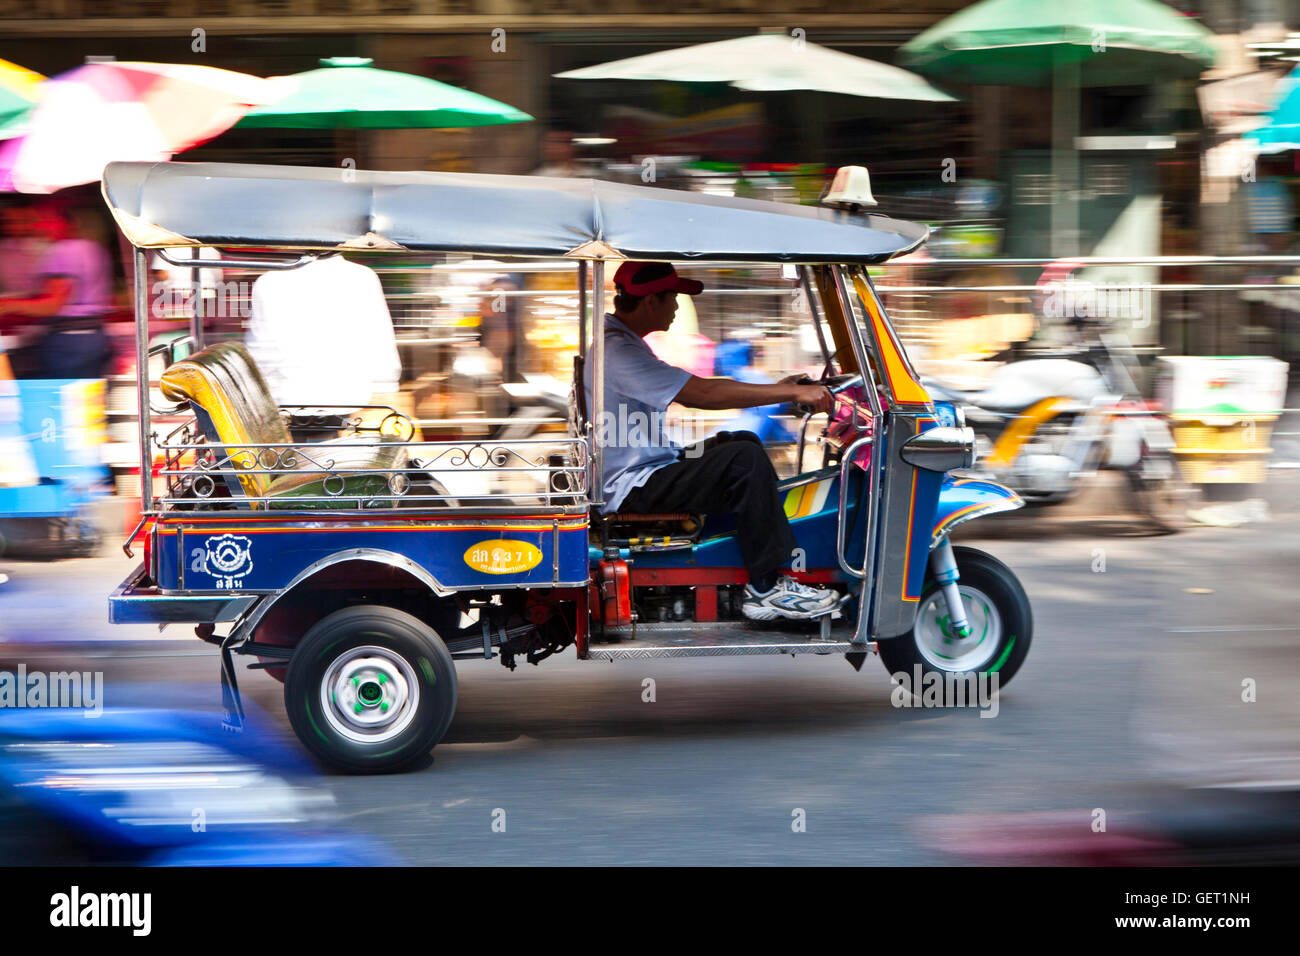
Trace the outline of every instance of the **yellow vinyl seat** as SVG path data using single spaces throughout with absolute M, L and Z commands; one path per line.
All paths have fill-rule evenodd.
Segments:
M 407 467 L 408 453 L 405 442 L 357 436 L 295 445 L 279 408 L 255 363 L 242 343 L 225 342 L 207 347 L 168 367 L 161 378 L 161 393 L 170 401 L 189 404 L 207 441 L 215 450 L 234 499 L 250 498 L 251 508 L 354 508 L 359 497 L 373 499 L 389 490 L 389 480 L 396 470 Z M 338 499 L 326 501 L 303 501 L 312 497 Z

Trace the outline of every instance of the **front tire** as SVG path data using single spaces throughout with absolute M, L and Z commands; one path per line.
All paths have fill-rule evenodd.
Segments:
M 442 739 L 455 713 L 457 683 L 453 660 L 442 639 L 426 624 L 406 612 L 383 606 L 363 605 L 338 610 L 317 622 L 300 641 L 287 668 L 284 696 L 290 722 L 301 743 L 326 765 L 353 773 L 379 773 L 400 770 L 427 754 Z
M 947 632 L 947 606 L 939 585 L 928 572 L 912 631 L 878 642 L 879 656 L 891 674 L 902 672 L 913 684 L 918 665 L 922 674 L 996 674 L 999 688 L 1006 685 L 1018 671 L 1028 653 L 1033 631 L 1032 613 L 1026 593 L 1011 569 L 991 555 L 973 548 L 957 546 L 954 551 L 960 577 L 958 583 L 972 633 L 964 639 Z M 951 680 L 941 682 L 946 705 L 953 704 L 947 697 L 956 688 Z M 913 693 L 920 695 L 921 688 L 913 686 Z

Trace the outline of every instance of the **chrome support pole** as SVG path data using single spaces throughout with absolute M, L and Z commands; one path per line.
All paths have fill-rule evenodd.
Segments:
M 854 644 L 864 644 L 872 640 L 871 617 L 872 597 L 876 574 L 877 537 L 879 530 L 876 514 L 880 504 L 880 472 L 883 466 L 883 458 L 888 425 L 882 414 L 882 408 L 862 334 L 840 267 L 831 266 L 832 277 L 850 339 L 863 381 L 863 390 L 867 395 L 874 421 L 870 438 L 873 445 L 871 462 L 868 470 L 867 511 L 864 533 L 865 549 L 858 620 L 853 639 Z M 841 497 L 846 493 L 846 482 L 842 476 Z M 860 438 L 853 446 L 864 441 Z M 846 451 L 845 460 L 850 458 Z
M 808 266 L 800 266 L 799 273 L 802 287 L 824 363 L 824 367 L 828 372 L 832 361 L 832 357 L 827 345 L 816 300 L 812 290 L 810 278 L 810 271 Z
M 301 267 L 315 261 L 317 256 L 310 254 L 303 254 L 292 260 L 268 260 L 229 258 L 220 258 L 203 260 L 207 268 L 251 269 L 264 270 L 287 270 Z M 164 261 L 176 267 L 192 267 L 192 259 L 176 259 L 164 248 L 159 248 L 155 253 Z
M 578 353 L 585 362 L 587 347 L 587 330 L 589 301 L 587 288 L 589 267 L 587 260 L 580 260 L 578 264 L 579 327 L 578 334 Z
M 191 260 L 195 263 L 191 268 L 191 285 L 193 300 L 190 328 L 190 334 L 194 341 L 195 350 L 202 349 L 204 345 L 203 336 L 203 293 L 202 270 L 199 264 L 201 249 L 197 247 L 191 247 Z
M 849 472 L 854 455 L 859 448 L 873 441 L 873 436 L 867 435 L 856 440 L 844 451 L 840 464 L 840 480 L 837 518 L 836 557 L 843 572 L 862 581 L 866 578 L 867 558 L 864 554 L 864 567 L 860 570 L 848 564 L 846 552 L 846 537 L 847 491 Z M 869 500 L 866 521 L 866 533 L 864 539 L 870 543 L 874 512 Z M 873 464 L 869 475 L 874 480 L 875 468 L 873 455 Z
M 592 386 L 592 401 L 589 413 L 593 428 L 592 455 L 593 471 L 590 491 L 592 504 L 599 508 L 604 505 L 604 437 L 602 425 L 605 420 L 605 342 L 603 313 L 605 265 L 604 261 L 597 259 L 592 264 L 592 366 L 590 371 Z
M 589 293 L 588 295 L 589 265 L 586 260 L 579 260 L 577 281 L 579 305 L 578 316 L 578 355 L 581 361 L 580 367 L 584 374 L 580 379 L 585 377 L 586 364 L 589 360 L 587 331 L 588 325 Z M 593 487 L 594 469 L 592 456 L 594 447 L 593 431 L 589 407 L 587 421 L 577 421 L 578 437 L 586 440 L 586 454 L 583 462 L 584 478 L 588 499 L 594 501 L 591 492 Z M 576 408 L 581 409 L 584 403 L 581 391 L 584 387 L 584 381 L 578 380 L 574 382 Z
M 136 247 L 134 255 L 134 284 L 136 348 L 141 497 L 141 510 L 144 515 L 152 510 L 152 474 L 149 367 L 148 336 L 149 305 L 148 300 L 148 253 Z
M 852 296 L 844 279 L 842 268 L 835 265 L 832 269 L 834 285 L 846 318 L 846 325 L 864 383 L 870 380 L 874 384 L 869 357 L 873 350 L 878 355 L 882 349 L 876 337 L 874 329 L 868 323 L 867 338 L 863 338 L 863 329 L 857 320 L 857 315 L 852 306 Z M 886 394 L 891 410 L 893 406 L 893 395 Z M 877 395 L 877 390 L 873 388 L 867 391 Z

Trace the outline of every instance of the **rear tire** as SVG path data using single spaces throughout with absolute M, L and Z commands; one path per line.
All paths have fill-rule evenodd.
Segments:
M 339 610 L 316 622 L 297 646 L 286 672 L 284 698 L 291 725 L 302 744 L 326 765 L 353 773 L 380 773 L 401 770 L 429 753 L 444 735 L 453 718 L 457 696 L 457 681 L 453 660 L 444 642 L 430 627 L 408 613 L 384 606 L 362 605 Z
M 973 633 L 964 639 L 950 635 L 946 629 L 946 603 L 939 585 L 928 571 L 914 627 L 903 635 L 878 641 L 879 656 L 891 674 L 904 673 L 910 686 L 915 683 L 916 667 L 920 667 L 923 680 L 926 673 L 951 674 L 997 674 L 999 689 L 1011 680 L 1025 660 L 1033 635 L 1032 611 L 1025 591 L 1011 569 L 991 555 L 973 548 L 957 546 L 953 548 L 960 576 L 958 584 Z M 951 693 L 957 687 L 945 680 L 941 686 L 945 705 L 952 706 Z M 913 693 L 919 696 L 922 688 L 913 687 Z

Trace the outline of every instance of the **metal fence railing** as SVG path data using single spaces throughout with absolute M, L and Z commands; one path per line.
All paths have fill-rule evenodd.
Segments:
M 1045 258 L 906 258 L 883 265 L 877 284 L 904 338 L 917 342 L 933 341 L 944 320 L 962 314 L 1022 313 L 1033 316 L 1036 323 L 1082 319 L 1111 320 L 1126 330 L 1138 330 L 1143 340 L 1161 346 L 1167 354 L 1266 354 L 1294 363 L 1300 358 L 1300 255 L 1172 256 Z

